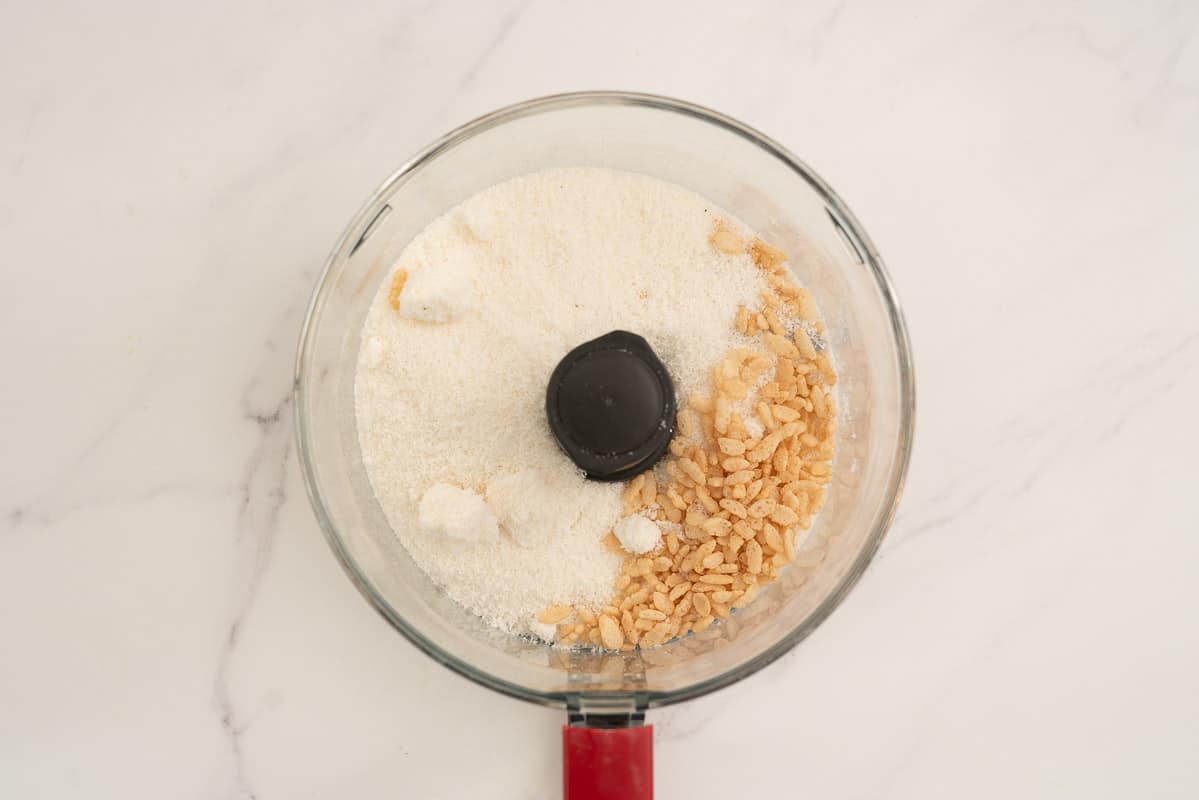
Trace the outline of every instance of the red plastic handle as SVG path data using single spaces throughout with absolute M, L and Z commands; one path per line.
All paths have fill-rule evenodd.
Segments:
M 564 800 L 653 800 L 653 750 L 652 725 L 611 729 L 563 726 L 564 776 Z

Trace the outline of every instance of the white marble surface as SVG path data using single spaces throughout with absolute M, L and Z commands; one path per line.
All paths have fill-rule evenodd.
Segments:
M 1199 10 L 1195 3 L 903 2 L 569 4 L 542 1 L 474 4 L 193 3 L 186 13 L 150 3 L 0 4 L 0 359 L 4 374 L 0 480 L 0 798 L 551 798 L 559 792 L 558 713 L 499 697 L 447 672 L 391 632 L 343 578 L 311 515 L 297 469 L 289 414 L 293 351 L 303 308 L 323 255 L 370 189 L 413 150 L 465 119 L 514 100 L 575 88 L 626 88 L 676 95 L 724 110 L 782 140 L 824 175 L 858 213 L 890 264 L 911 324 L 920 380 L 917 448 L 901 513 L 879 559 L 847 603 L 803 646 L 749 681 L 695 702 L 655 713 L 659 797 L 801 796 L 815 798 L 1194 797 L 1199 794 L 1199 530 L 1196 516 L 1199 374 Z

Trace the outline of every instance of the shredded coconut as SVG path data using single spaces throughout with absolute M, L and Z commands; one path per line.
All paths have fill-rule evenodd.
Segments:
M 576 345 L 619 328 L 644 335 L 671 372 L 680 400 L 709 386 L 711 370 L 731 348 L 749 343 L 731 325 L 739 305 L 754 306 L 766 282 L 748 254 L 722 254 L 707 242 L 715 219 L 731 217 L 693 192 L 644 176 L 593 168 L 571 168 L 524 175 L 481 191 L 431 224 L 405 248 L 392 271 L 407 270 L 398 313 L 389 305 L 390 275 L 385 277 L 365 320 L 355 382 L 357 422 L 364 465 L 385 516 L 412 557 L 449 596 L 503 631 L 530 632 L 530 618 L 556 602 L 597 608 L 610 598 L 622 559 L 602 542 L 622 516 L 621 485 L 586 481 L 552 439 L 543 412 L 546 381 L 560 358 Z M 418 507 L 429 488 L 439 483 L 481 490 L 500 525 L 499 537 L 462 546 L 442 523 L 422 524 Z M 439 269 L 456 273 L 445 281 L 435 278 Z

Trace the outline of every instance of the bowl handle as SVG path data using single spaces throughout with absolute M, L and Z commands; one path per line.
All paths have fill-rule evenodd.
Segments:
M 653 800 L 653 748 L 652 725 L 638 725 L 627 727 L 593 727 L 565 725 L 563 729 L 563 779 L 565 800 Z

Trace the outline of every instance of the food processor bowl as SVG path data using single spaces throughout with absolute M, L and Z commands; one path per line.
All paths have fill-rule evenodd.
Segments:
M 588 92 L 540 98 L 505 108 L 468 123 L 434 143 L 396 171 L 355 216 L 333 250 L 313 294 L 300 341 L 295 389 L 299 452 L 310 498 L 328 541 L 354 584 L 395 629 L 432 657 L 470 679 L 517 698 L 568 709 L 577 721 L 606 725 L 639 720 L 645 710 L 705 694 L 751 675 L 802 641 L 839 604 L 866 568 L 894 516 L 909 459 L 913 431 L 914 385 L 909 343 L 897 298 L 876 249 L 846 206 L 813 171 L 773 140 L 726 116 L 682 101 L 643 94 Z M 528 172 L 566 166 L 596 166 L 644 174 L 688 188 L 730 212 L 789 255 L 789 266 L 821 307 L 838 372 L 839 437 L 826 503 L 793 563 L 749 605 L 708 630 L 648 649 L 617 652 L 566 650 L 495 630 L 447 597 L 413 561 L 390 528 L 373 493 L 359 451 L 354 404 L 354 375 L 363 321 L 379 285 L 405 246 L 430 222 L 483 188 Z

